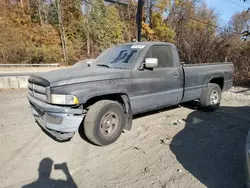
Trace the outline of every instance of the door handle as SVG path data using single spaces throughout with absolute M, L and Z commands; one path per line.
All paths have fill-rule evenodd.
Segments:
M 178 73 L 173 73 L 173 77 L 178 77 L 179 76 Z

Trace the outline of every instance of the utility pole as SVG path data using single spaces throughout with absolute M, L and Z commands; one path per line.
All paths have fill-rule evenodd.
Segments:
M 137 31 L 137 41 L 139 42 L 141 41 L 141 37 L 142 23 L 142 14 L 145 1 L 145 0 L 138 0 L 137 11 L 136 17 Z M 129 6 L 129 4 L 128 3 L 124 3 L 120 1 L 116 0 L 104 0 L 107 2 L 112 3 L 116 3 L 120 5 Z M 148 1 L 150 0 L 147 0 Z
M 141 38 L 142 22 L 142 14 L 145 1 L 146 0 L 138 0 L 137 15 L 136 15 L 137 31 L 137 41 L 140 42 L 141 42 Z

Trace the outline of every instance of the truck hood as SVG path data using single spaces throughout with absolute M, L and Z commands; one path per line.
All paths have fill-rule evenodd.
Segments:
M 95 66 L 91 67 L 83 66 L 78 66 L 80 67 L 75 67 L 65 68 L 57 70 L 47 72 L 36 75 L 36 77 L 38 77 L 48 81 L 49 82 L 51 87 L 71 84 L 84 82 L 88 82 L 101 80 L 114 79 L 121 79 L 130 77 L 131 71 L 131 70 L 122 69 L 118 69 L 102 67 Z

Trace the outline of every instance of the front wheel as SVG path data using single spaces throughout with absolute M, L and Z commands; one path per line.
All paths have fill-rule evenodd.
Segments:
M 209 83 L 208 86 L 203 92 L 200 99 L 200 103 L 201 109 L 205 111 L 212 112 L 218 109 L 221 101 L 221 93 L 222 93 L 221 89 L 219 85 L 213 83 Z
M 85 118 L 84 123 L 84 132 L 87 138 L 92 142 L 100 146 L 108 145 L 114 142 L 118 139 L 122 132 L 123 128 L 125 124 L 125 114 L 123 109 L 121 105 L 118 103 L 114 101 L 108 100 L 101 100 L 92 105 L 88 111 Z

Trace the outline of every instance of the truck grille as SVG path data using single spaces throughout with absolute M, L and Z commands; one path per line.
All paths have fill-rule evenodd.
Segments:
M 32 96 L 33 96 L 39 100 L 43 101 L 47 101 L 47 91 L 46 87 L 32 83 L 29 82 L 28 85 L 28 90 L 29 88 L 28 93 Z

